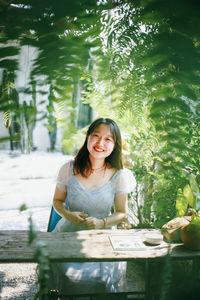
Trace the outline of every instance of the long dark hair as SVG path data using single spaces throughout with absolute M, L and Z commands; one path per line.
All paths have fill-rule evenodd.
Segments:
M 118 170 L 123 168 L 122 157 L 122 147 L 121 134 L 118 126 L 114 120 L 107 118 L 99 118 L 94 121 L 89 127 L 87 131 L 86 137 L 83 145 L 80 149 L 76 155 L 74 159 L 74 168 L 75 172 L 79 174 L 79 172 L 82 176 L 86 177 L 90 174 L 91 170 L 91 163 L 89 157 L 89 152 L 87 146 L 87 139 L 99 125 L 103 124 L 108 125 L 113 135 L 115 145 L 114 148 L 112 152 L 109 156 L 105 158 L 105 162 L 107 167 L 112 167 Z

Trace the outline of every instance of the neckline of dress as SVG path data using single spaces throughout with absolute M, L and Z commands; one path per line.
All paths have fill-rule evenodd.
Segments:
M 71 163 L 71 169 L 72 175 L 75 179 L 81 188 L 85 191 L 89 192 L 96 192 L 103 188 L 108 184 L 112 182 L 113 179 L 120 170 L 116 170 L 112 176 L 107 182 L 102 185 L 103 186 L 97 187 L 98 188 L 94 191 L 93 190 L 94 187 L 95 189 L 95 186 L 93 186 L 90 188 L 89 189 L 85 188 L 75 175 L 73 169 L 73 160 Z

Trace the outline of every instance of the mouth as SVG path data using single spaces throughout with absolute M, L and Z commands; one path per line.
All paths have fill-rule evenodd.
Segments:
M 96 146 L 95 148 L 94 146 L 94 150 L 97 152 L 103 152 L 104 150 L 100 147 Z

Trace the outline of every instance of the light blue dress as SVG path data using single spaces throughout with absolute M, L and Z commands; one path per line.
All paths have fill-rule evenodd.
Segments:
M 117 170 L 109 181 L 101 185 L 98 184 L 90 189 L 85 189 L 77 179 L 73 172 L 73 160 L 67 163 L 60 169 L 57 180 L 57 188 L 63 191 L 67 191 L 67 196 L 66 200 L 70 211 L 80 211 L 96 218 L 101 218 L 109 216 L 114 203 L 114 199 L 116 195 L 129 193 L 134 190 L 136 184 L 132 172 L 127 169 Z M 118 292 L 125 284 L 126 262 L 89 262 L 85 263 L 70 263 L 54 264 L 54 282 L 57 282 L 55 287 L 63 293 L 71 294 L 75 292 L 74 289 L 76 289 L 80 292 L 89 293 L 106 291 L 109 292 Z M 85 226 L 76 226 L 66 219 L 62 218 L 55 227 L 54 232 L 72 232 L 80 230 L 85 230 Z M 57 273 L 55 276 L 55 268 Z

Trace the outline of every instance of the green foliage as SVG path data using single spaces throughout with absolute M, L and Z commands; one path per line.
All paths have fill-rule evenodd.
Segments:
M 176 206 L 177 216 L 180 217 L 184 216 L 186 212 L 188 207 L 188 203 L 181 188 L 179 188 L 177 193 Z
M 20 213 L 21 212 L 27 210 L 27 208 L 26 204 L 22 204 L 19 208 Z
M 48 294 L 48 282 L 50 278 L 49 273 L 50 269 L 49 262 L 49 254 L 47 250 L 47 246 L 43 241 L 39 241 L 37 244 L 35 253 L 35 257 L 37 260 L 39 268 L 38 273 L 38 278 L 37 282 L 40 286 L 40 288 L 38 292 L 36 294 L 34 298 L 35 299 L 42 299 L 47 300 L 49 299 Z
M 29 237 L 28 242 L 30 246 L 36 238 L 37 237 L 37 233 L 35 229 L 35 227 L 33 223 L 32 217 L 30 214 L 29 221 Z
M 175 215 L 175 206 L 178 188 L 186 186 L 186 176 L 191 173 L 199 174 L 199 157 L 198 153 L 199 145 L 199 107 L 198 103 L 199 93 L 198 85 L 199 79 L 199 26 L 198 17 L 199 3 L 195 1 L 174 1 L 156 0 L 148 1 L 129 2 L 115 9 L 121 12 L 119 19 L 111 16 L 112 32 L 107 26 L 108 38 L 108 54 L 112 54 L 107 65 L 106 73 L 110 72 L 110 76 L 104 76 L 112 79 L 120 101 L 120 109 L 123 115 L 129 110 L 137 115 L 137 122 L 133 119 L 132 121 L 138 132 L 139 122 L 144 116 L 144 103 L 146 103 L 147 113 L 147 123 L 151 123 L 149 116 L 152 120 L 151 129 L 155 126 L 158 143 L 157 151 L 152 151 L 152 156 L 150 155 L 151 164 L 147 170 L 142 161 L 147 158 L 144 152 L 137 169 L 135 163 L 135 171 L 139 173 L 142 181 L 147 182 L 145 202 L 148 206 L 148 220 L 154 219 L 153 223 L 160 226 L 162 221 L 171 218 Z M 139 139 L 142 148 L 142 140 L 146 145 L 146 140 L 141 135 Z M 159 169 L 155 157 L 159 157 L 161 169 Z M 124 45 L 124 36 L 127 42 L 125 52 Z M 144 176 L 145 170 L 147 175 L 146 181 Z M 137 162 L 136 155 L 133 162 Z
M 189 206 L 194 207 L 194 195 L 191 188 L 189 184 L 187 185 L 183 188 L 183 195 L 187 201 L 188 205 L 191 205 Z
M 76 0 L 71 3 L 66 2 L 42 1 L 39 6 L 38 2 L 32 0 L 28 1 L 20 1 L 20 5 L 17 0 L 2 8 L 1 13 L 2 27 L 2 37 L 1 42 L 6 43 L 11 40 L 18 40 L 15 46 L 10 46 L 2 49 L 0 53 L 1 57 L 12 56 L 16 55 L 22 45 L 30 45 L 38 48 L 39 54 L 35 61 L 30 80 L 33 80 L 37 76 L 45 75 L 45 81 L 40 84 L 55 82 L 54 83 L 55 86 L 60 87 L 62 91 L 67 85 L 71 85 L 76 81 L 79 76 L 79 65 L 87 66 L 87 61 L 89 57 L 89 50 L 98 44 L 99 28 L 99 16 L 103 6 L 97 5 L 95 0 L 87 1 Z M 4 67 L 8 69 L 12 61 L 14 70 L 16 70 L 18 65 L 14 65 L 14 58 L 9 61 L 4 63 Z
M 52 83 L 56 96 L 53 100 L 56 108 L 56 119 L 58 127 L 62 127 L 64 132 L 63 151 L 73 154 L 79 146 L 80 137 L 77 128 L 77 84 L 82 87 L 82 104 L 88 103 L 95 112 L 95 116 L 111 117 L 119 123 L 129 154 L 126 158 L 127 166 L 135 173 L 139 186 L 140 212 L 143 217 L 139 219 L 146 224 L 159 226 L 168 219 L 175 216 L 177 192 L 180 201 L 181 192 L 188 183 L 186 179 L 189 174 L 195 174 L 199 183 L 200 163 L 199 157 L 200 107 L 198 102 L 200 94 L 199 84 L 200 44 L 199 2 L 195 0 L 153 0 L 102 2 L 77 0 L 72 3 L 43 0 L 39 5 L 37 1 L 20 1 L 16 0 L 9 4 L 1 4 L 1 41 L 7 50 L 3 49 L 0 53 L 4 67 L 8 70 L 17 70 L 16 55 L 22 45 L 30 45 L 36 47 L 39 51 L 31 72 L 30 83 L 37 78 L 37 87 Z M 0 110 L 9 111 L 15 106 L 8 101 L 8 97 L 1 97 Z M 10 47 L 8 41 L 17 41 Z M 48 123 L 48 129 L 52 130 L 52 125 Z M 49 105 L 49 117 L 52 112 Z M 6 58 L 8 51 L 10 56 Z
M 69 154 L 75 154 L 82 145 L 84 141 L 85 137 L 86 129 L 80 130 L 76 128 L 73 124 L 74 123 L 69 123 L 68 126 L 65 124 L 62 145 L 63 152 Z
M 48 282 L 50 277 L 49 274 L 50 267 L 49 266 L 49 255 L 47 249 L 47 245 L 42 241 L 37 239 L 37 233 L 35 229 L 31 215 L 29 218 L 29 238 L 28 242 L 30 246 L 34 244 L 35 244 L 35 250 L 34 257 L 38 264 L 38 275 L 37 282 L 39 285 L 39 290 L 36 294 L 34 298 L 35 299 L 48 299 Z
M 53 85 L 54 91 L 56 95 L 52 102 L 60 103 L 65 102 L 65 112 L 68 108 L 69 115 L 72 105 L 67 103 L 72 91 L 77 83 L 81 74 L 81 69 L 87 67 L 91 48 L 97 47 L 100 42 L 99 36 L 100 30 L 100 18 L 102 9 L 107 6 L 104 4 L 97 4 L 95 0 L 85 1 L 76 0 L 72 2 L 50 1 L 45 0 L 40 3 L 32 0 L 28 1 L 21 1 L 15 0 L 11 3 L 2 3 L 0 7 L 1 28 L 0 39 L 2 46 L 0 53 L 1 60 L 0 66 L 8 72 L 15 74 L 18 69 L 18 63 L 20 50 L 22 46 L 26 45 L 34 47 L 37 51 L 38 55 L 34 61 L 30 76 L 28 85 L 22 88 L 20 92 L 30 94 L 30 89 L 33 83 L 37 82 L 37 94 L 41 93 L 40 86 Z M 4 95 L 0 95 L 0 111 L 18 111 L 20 115 L 24 113 L 24 108 L 20 106 L 17 109 L 15 104 L 10 102 L 9 97 Z M 35 121 L 35 111 L 28 109 L 28 113 L 32 121 L 28 126 L 29 139 L 28 137 L 29 148 L 32 149 L 31 140 L 31 136 Z M 36 112 L 42 114 L 41 118 L 47 118 L 48 123 L 52 123 L 48 126 L 51 137 L 54 119 L 49 110 L 47 115 L 39 111 Z M 24 101 L 20 98 L 20 104 Z M 75 118 L 70 116 L 70 120 Z
M 145 7 L 142 19 L 157 23 L 157 31 L 152 36 L 152 46 L 143 56 L 143 61 L 145 70 L 144 75 L 144 79 L 148 81 L 148 85 L 152 90 L 151 95 L 153 102 L 151 109 L 151 115 L 155 123 L 156 128 L 161 132 L 166 132 L 163 137 L 166 143 L 166 151 L 175 153 L 180 158 L 179 165 L 181 167 L 185 166 L 187 167 L 191 166 L 190 161 L 190 156 L 194 157 L 197 153 L 192 144 L 191 137 L 198 135 L 198 131 L 193 130 L 192 135 L 189 134 L 190 128 L 198 126 L 199 114 L 196 103 L 199 96 L 199 92 L 196 88 L 199 76 L 198 66 L 199 62 L 199 48 L 194 41 L 197 39 L 196 32 L 196 27 L 194 31 L 194 23 L 197 27 L 197 16 L 194 8 L 198 9 L 199 5 L 196 1 L 175 1 L 152 1 Z M 179 8 L 179 15 L 175 16 L 170 14 L 175 7 Z M 156 11 L 156 19 L 154 20 L 150 12 Z M 198 167 L 196 164 L 194 172 L 198 171 Z M 169 159 L 174 160 L 174 155 Z M 159 53 L 159 61 L 156 60 Z
M 185 185 L 182 191 L 179 187 L 176 202 L 176 208 L 177 216 L 181 217 L 185 215 L 189 212 L 192 216 L 192 218 L 188 226 L 187 227 L 187 231 L 194 232 L 200 230 L 200 217 L 199 213 L 200 207 L 200 198 L 199 187 L 195 177 L 192 173 L 189 176 L 189 184 Z
M 177 216 L 183 216 L 185 215 L 189 205 L 196 213 L 200 208 L 200 202 L 199 191 L 199 187 L 196 180 L 195 176 L 192 174 L 190 174 L 188 180 L 189 178 L 189 184 L 186 184 L 183 189 L 184 190 L 180 189 L 179 188 L 176 203 Z

